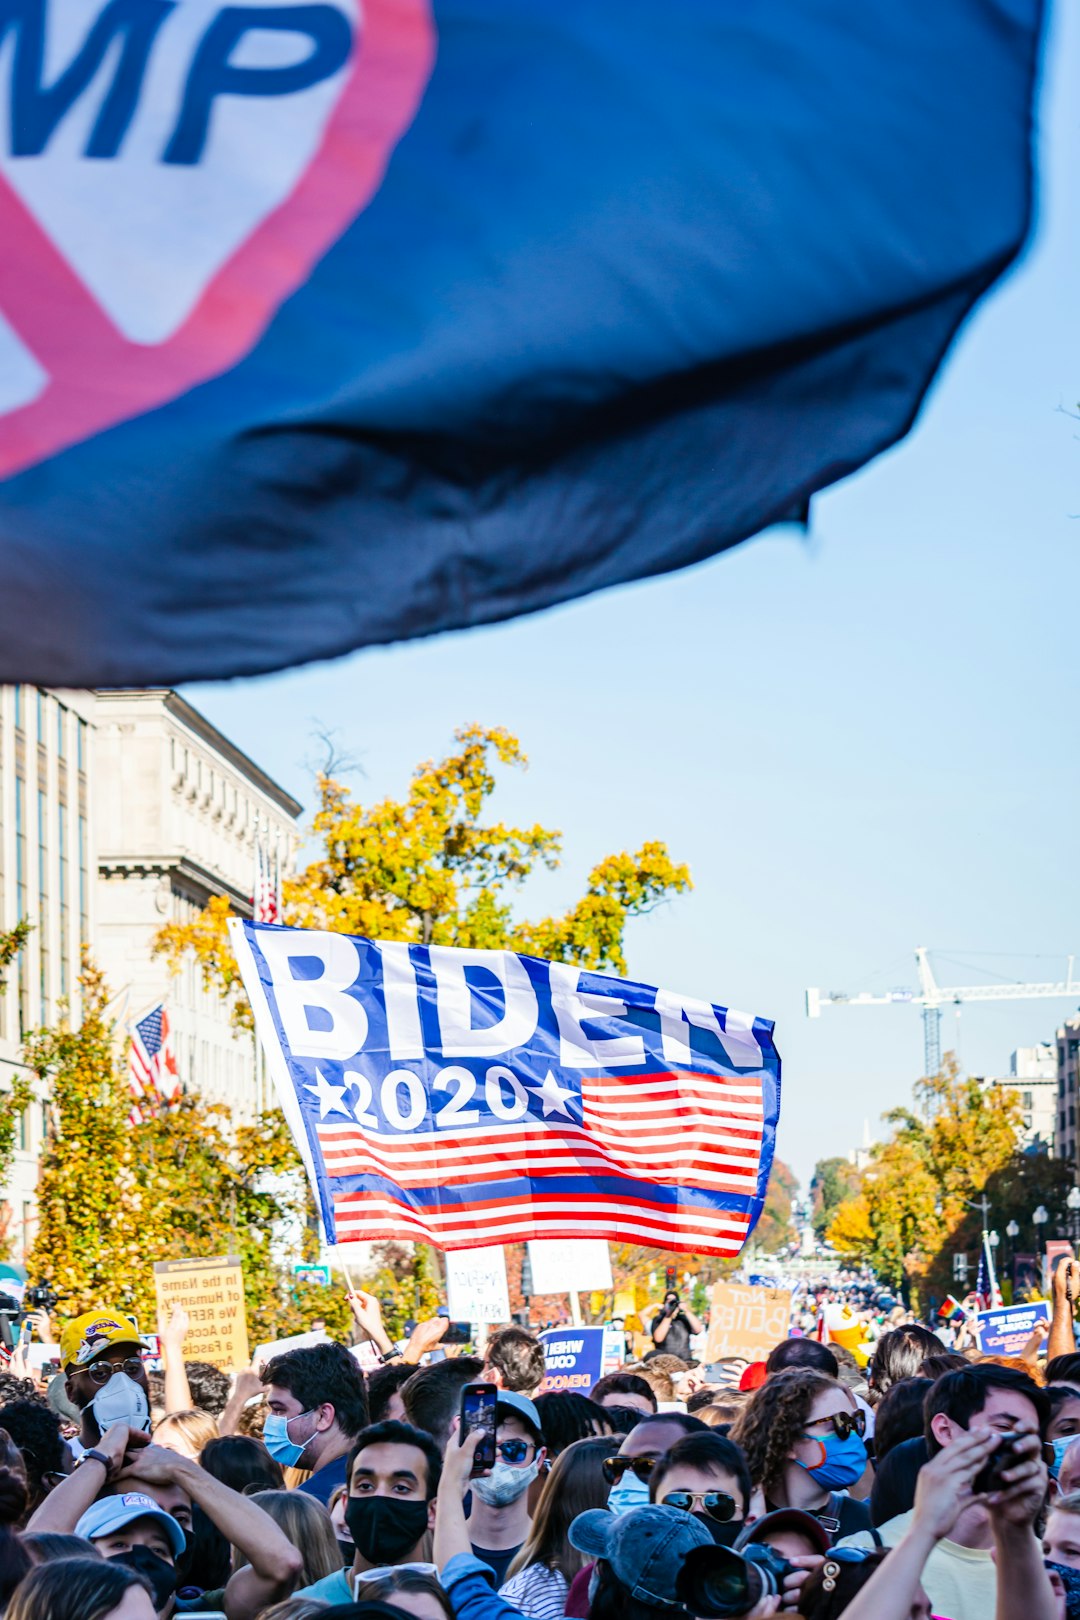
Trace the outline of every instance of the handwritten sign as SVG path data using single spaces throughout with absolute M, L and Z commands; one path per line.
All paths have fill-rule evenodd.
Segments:
M 511 1317 L 508 1293 L 504 1249 L 500 1244 L 467 1250 L 450 1251 L 445 1254 L 447 1280 L 447 1301 L 451 1319 L 475 1324 L 486 1323 L 510 1323 Z
M 182 1306 L 191 1322 L 183 1344 L 184 1359 L 205 1361 L 228 1372 L 248 1365 L 248 1342 L 242 1269 L 239 1257 L 219 1257 L 155 1262 L 154 1276 L 159 1322 L 166 1325 L 175 1306 Z
M 749 1361 L 764 1360 L 775 1345 L 788 1336 L 791 1307 L 791 1291 L 782 1289 L 717 1282 L 712 1289 L 710 1319 L 704 1359 L 707 1364 L 728 1357 L 742 1357 Z

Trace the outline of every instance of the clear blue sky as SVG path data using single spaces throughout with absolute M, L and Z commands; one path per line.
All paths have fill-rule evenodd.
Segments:
M 473 720 L 506 725 L 523 738 L 532 768 L 499 790 L 498 811 L 563 829 L 565 865 L 525 893 L 524 909 L 540 912 L 571 900 L 599 856 L 658 837 L 693 868 L 694 892 L 630 928 L 631 973 L 775 1019 L 785 1071 L 778 1149 L 805 1182 L 817 1157 L 851 1148 L 884 1110 L 906 1100 L 921 1069 L 922 1025 L 915 1009 L 831 1010 L 815 1023 L 803 1017 L 803 988 L 880 989 L 914 982 L 912 948 L 923 943 L 1007 976 L 1057 977 L 1067 951 L 1080 952 L 1080 757 L 1076 731 L 1080 620 L 1080 424 L 1059 411 L 1080 401 L 1080 13 L 1059 4 L 1047 47 L 1041 112 L 1039 225 L 1033 249 L 965 327 L 911 437 L 899 448 L 815 501 L 809 539 L 776 532 L 682 575 L 618 590 L 516 624 L 378 651 L 276 677 L 189 689 L 192 701 L 306 803 L 315 720 L 362 760 L 361 797 L 401 792 L 414 762 L 447 749 L 455 725 Z M 1050 1036 L 1068 1004 L 1020 1002 L 963 1011 L 960 1051 L 972 1073 L 1004 1072 L 1012 1047 Z M 938 960 L 941 982 L 974 983 L 974 974 Z M 955 1015 L 945 1013 L 943 1042 L 956 1043 Z

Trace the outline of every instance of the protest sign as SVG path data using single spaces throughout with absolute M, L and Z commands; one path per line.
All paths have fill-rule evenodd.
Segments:
M 544 1351 L 546 1373 L 539 1393 L 566 1392 L 586 1394 L 602 1375 L 605 1328 L 597 1327 L 569 1327 L 546 1330 L 539 1335 Z
M 563 1241 L 542 1240 L 529 1241 L 528 1248 L 532 1271 L 533 1292 L 538 1295 L 553 1295 L 594 1290 L 607 1291 L 612 1288 L 612 1276 L 608 1243 L 603 1239 Z
M 159 1322 L 166 1325 L 174 1307 L 181 1306 L 189 1317 L 190 1325 L 184 1341 L 183 1352 L 185 1359 L 206 1361 L 225 1370 L 239 1369 L 248 1365 L 248 1341 L 241 1260 L 237 1257 L 161 1261 L 154 1264 L 154 1276 Z
M 626 1358 L 626 1346 L 624 1329 L 608 1325 L 603 1328 L 602 1355 L 602 1365 L 604 1374 L 617 1370 Z
M 331 1342 L 325 1331 L 313 1330 L 308 1332 L 293 1335 L 274 1341 L 267 1341 L 256 1346 L 253 1357 L 253 1363 L 258 1366 L 288 1351 Z
M 740 1250 L 760 1214 L 772 1158 L 780 1095 L 780 1065 L 770 1021 L 666 990 L 504 950 L 415 945 L 234 920 L 229 930 L 281 1104 L 312 1182 L 328 1243 L 392 1238 L 432 1243 L 445 1252 L 516 1240 L 558 1239 L 555 1291 L 593 1286 L 591 1269 L 570 1275 L 563 1244 L 588 1238 L 731 1256 Z M 606 1264 L 598 1286 L 611 1287 Z
M 446 1255 L 447 1302 L 450 1319 L 474 1324 L 489 1323 L 509 1323 L 511 1319 L 504 1252 L 502 1247 L 497 1245 L 467 1250 L 455 1251 Z
M 1033 1301 L 1026 1304 L 977 1312 L 976 1323 L 979 1350 L 985 1355 L 1018 1356 L 1028 1341 L 1039 1322 L 1049 1323 L 1050 1309 L 1047 1301 Z
M 742 1357 L 749 1361 L 764 1360 L 778 1341 L 787 1338 L 790 1320 L 791 1294 L 788 1290 L 717 1282 L 712 1289 L 710 1318 L 704 1359 L 708 1364 L 727 1357 Z

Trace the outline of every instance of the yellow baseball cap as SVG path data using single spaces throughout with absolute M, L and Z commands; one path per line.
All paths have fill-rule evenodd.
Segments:
M 134 1322 L 122 1313 L 100 1308 L 83 1314 L 65 1324 L 60 1337 L 61 1360 L 65 1370 L 86 1366 L 112 1345 L 131 1345 L 141 1348 L 141 1341 Z

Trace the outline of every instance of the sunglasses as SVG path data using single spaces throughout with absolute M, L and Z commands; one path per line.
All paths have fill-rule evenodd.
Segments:
M 105 1385 L 116 1372 L 124 1372 L 129 1378 L 137 1379 L 142 1375 L 144 1366 L 143 1360 L 138 1357 L 132 1357 L 119 1364 L 114 1364 L 107 1361 L 96 1361 L 85 1369 L 91 1381 L 100 1386 Z
M 662 1500 L 661 1504 L 692 1513 L 697 1507 L 713 1520 L 726 1523 L 734 1519 L 737 1510 L 735 1500 L 728 1494 L 720 1491 L 713 1490 L 704 1492 L 674 1491 L 667 1494 Z
M 822 1424 L 829 1424 L 839 1440 L 844 1441 L 854 1432 L 861 1438 L 865 1435 L 866 1425 L 866 1414 L 860 1410 L 853 1412 L 840 1412 L 815 1421 L 810 1427 L 816 1427 Z M 808 1438 L 818 1438 L 811 1434 Z
M 520 1464 L 526 1460 L 530 1447 L 534 1443 L 518 1438 L 511 1438 L 497 1443 L 496 1450 L 505 1462 L 512 1464 Z
M 602 1474 L 608 1484 L 616 1484 L 621 1480 L 628 1469 L 633 1471 L 637 1478 L 642 1481 L 647 1481 L 655 1467 L 658 1459 L 646 1456 L 633 1458 L 621 1456 L 616 1456 L 602 1460 Z

